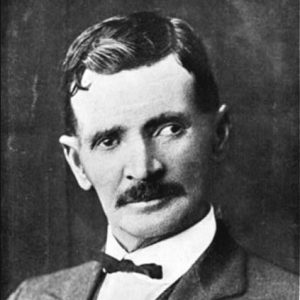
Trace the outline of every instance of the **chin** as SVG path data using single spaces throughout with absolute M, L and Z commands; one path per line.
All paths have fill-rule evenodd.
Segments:
M 118 237 L 120 241 L 131 241 L 138 244 L 150 244 L 152 243 L 176 234 L 186 229 L 201 218 L 203 210 L 199 206 L 199 202 L 195 205 L 191 205 L 190 199 L 183 197 L 174 198 L 161 204 L 162 203 L 146 204 L 130 205 L 122 207 L 114 217 L 114 221 L 115 228 L 118 228 Z M 196 200 L 191 203 L 196 204 Z
M 184 226 L 184 218 L 179 218 L 178 213 L 176 216 L 164 215 L 159 214 L 157 217 L 154 213 L 149 215 L 139 216 L 130 220 L 127 217 L 127 222 L 122 226 L 124 230 L 130 235 L 142 240 L 149 239 L 158 239 L 161 237 L 165 237 L 170 236 L 182 230 Z

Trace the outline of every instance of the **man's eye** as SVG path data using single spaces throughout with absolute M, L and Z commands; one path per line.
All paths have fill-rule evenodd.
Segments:
M 107 150 L 115 148 L 119 143 L 119 140 L 115 138 L 105 138 L 100 141 L 99 140 L 98 146 L 99 146 L 104 149 Z
M 164 126 L 157 134 L 157 135 L 162 136 L 177 136 L 183 133 L 184 129 L 182 125 L 178 124 L 171 124 Z

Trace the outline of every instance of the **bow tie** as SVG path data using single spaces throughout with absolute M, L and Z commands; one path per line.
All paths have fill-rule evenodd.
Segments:
M 120 271 L 121 272 L 134 272 L 146 275 L 150 277 L 151 278 L 157 279 L 161 279 L 162 277 L 162 268 L 160 265 L 152 264 L 154 263 L 148 264 L 136 265 L 130 260 L 128 260 L 124 259 L 120 261 L 105 253 L 101 252 L 100 255 L 102 259 L 103 270 L 108 273 L 112 273 Z

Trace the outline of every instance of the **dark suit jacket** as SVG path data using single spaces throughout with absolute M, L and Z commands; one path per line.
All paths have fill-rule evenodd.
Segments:
M 235 299 L 276 300 L 298 300 L 299 296 L 298 283 L 299 285 L 298 277 L 283 270 L 263 260 L 251 255 L 247 255 L 244 250 L 233 241 L 222 224 L 218 224 L 217 232 L 213 242 L 205 254 L 201 256 L 191 268 L 172 286 L 163 293 L 158 299 L 183 300 Z M 73 300 L 96 299 L 97 288 L 101 285 L 104 275 L 101 269 L 101 262 L 92 261 L 82 265 L 69 269 L 31 279 L 22 283 L 13 295 L 10 296 L 9 300 L 38 300 L 43 300 L 66 299 Z

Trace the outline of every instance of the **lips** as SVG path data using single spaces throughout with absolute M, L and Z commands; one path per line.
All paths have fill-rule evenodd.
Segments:
M 145 202 L 149 202 L 153 200 L 160 199 L 172 196 L 170 195 L 166 195 L 163 193 L 152 193 L 154 194 L 145 195 L 138 197 L 140 198 L 127 197 L 126 202 L 126 204 L 135 203 Z
M 181 196 L 186 194 L 184 188 L 180 184 L 172 182 L 164 183 L 154 182 L 156 183 L 150 182 L 141 182 L 128 190 L 119 197 L 117 201 L 117 206 L 120 207 L 129 204 L 143 202 L 149 202 L 153 200 L 164 199 Z

